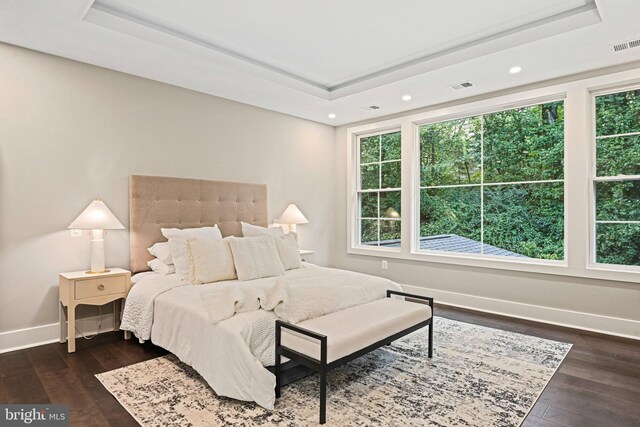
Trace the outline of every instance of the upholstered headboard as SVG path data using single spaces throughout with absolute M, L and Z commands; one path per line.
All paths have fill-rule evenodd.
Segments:
M 130 177 L 130 234 L 131 268 L 133 273 L 149 270 L 147 263 L 152 257 L 147 250 L 152 244 L 166 240 L 161 233 L 161 228 L 188 228 L 218 225 L 223 236 L 241 236 L 241 221 L 262 226 L 268 226 L 267 197 L 267 185 L 166 177 L 134 176 Z

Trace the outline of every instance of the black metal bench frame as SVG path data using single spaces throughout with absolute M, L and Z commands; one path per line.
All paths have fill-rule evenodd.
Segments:
M 418 300 L 426 301 L 431 309 L 431 318 L 421 322 L 348 355 L 327 364 L 327 336 L 315 332 L 280 320 L 276 320 L 275 351 L 275 371 L 276 381 L 275 394 L 278 399 L 281 395 L 281 356 L 286 357 L 319 373 L 320 379 L 320 424 L 326 424 L 326 401 L 327 373 L 331 370 L 347 363 L 382 346 L 387 345 L 400 338 L 425 326 L 429 326 L 428 358 L 432 358 L 433 348 L 433 320 L 434 298 L 391 290 L 387 290 L 387 298 L 396 295 Z M 282 327 L 318 340 L 320 344 L 320 360 L 306 355 L 284 346 L 281 344 Z

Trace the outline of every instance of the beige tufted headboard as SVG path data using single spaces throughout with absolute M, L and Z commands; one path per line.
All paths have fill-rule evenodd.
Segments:
M 223 236 L 242 236 L 240 221 L 263 226 L 268 226 L 267 197 L 267 185 L 166 177 L 134 176 L 130 177 L 130 234 L 131 268 L 133 273 L 149 270 L 147 263 L 152 257 L 146 249 L 157 242 L 166 241 L 161 232 L 161 228 L 188 228 L 218 225 Z

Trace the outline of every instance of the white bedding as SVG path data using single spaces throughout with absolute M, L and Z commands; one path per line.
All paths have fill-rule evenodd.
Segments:
M 155 302 L 155 312 L 151 338 L 154 343 L 174 353 L 178 358 L 197 370 L 218 395 L 249 401 L 254 401 L 265 408 L 273 409 L 275 400 L 274 392 L 275 376 L 263 367 L 274 364 L 274 330 L 275 314 L 262 310 L 240 313 L 216 324 L 211 324 L 204 306 L 198 303 L 201 286 L 179 287 L 174 291 L 160 295 Z
M 154 318 L 154 301 L 161 294 L 178 287 L 187 286 L 186 284 L 181 282 L 176 274 L 164 275 L 151 272 L 146 272 L 134 276 L 132 279 L 133 286 L 127 297 L 120 327 L 123 330 L 131 331 L 141 341 L 150 339 L 152 325 Z
M 321 268 L 310 264 L 304 264 L 304 268 L 287 271 L 285 276 L 259 279 L 247 282 L 227 281 L 198 286 L 180 284 L 175 275 L 162 276 L 158 274 L 149 274 L 139 279 L 127 298 L 121 329 L 133 331 L 139 339 L 149 339 L 147 332 L 154 343 L 170 351 L 198 371 L 218 395 L 254 402 L 268 409 L 273 409 L 275 400 L 275 376 L 264 367 L 274 365 L 274 334 L 276 315 L 273 311 L 257 310 L 238 313 L 218 322 L 212 322 L 212 311 L 211 296 L 220 294 L 221 289 L 248 285 L 257 287 L 274 286 L 285 280 L 291 299 L 274 310 L 282 316 L 297 320 L 315 317 L 350 306 L 383 298 L 387 289 L 400 289 L 399 285 L 386 279 L 345 271 Z M 340 293 L 340 298 L 317 299 L 322 286 Z M 346 287 L 341 293 L 340 286 Z

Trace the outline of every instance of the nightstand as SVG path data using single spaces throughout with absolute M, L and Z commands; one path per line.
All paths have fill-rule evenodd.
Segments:
M 301 261 L 309 263 L 314 263 L 314 257 L 315 251 L 307 250 L 298 250 L 301 260 Z
M 63 273 L 59 274 L 59 297 L 60 339 L 61 344 L 68 341 L 68 353 L 75 352 L 75 339 L 76 335 L 75 320 L 75 307 L 82 304 L 93 305 L 103 305 L 114 301 L 113 315 L 114 319 L 114 331 L 118 331 L 120 326 L 121 300 L 126 298 L 131 287 L 131 272 L 118 268 L 112 268 L 106 272 L 94 274 L 84 271 Z M 124 334 L 126 339 L 128 334 Z

